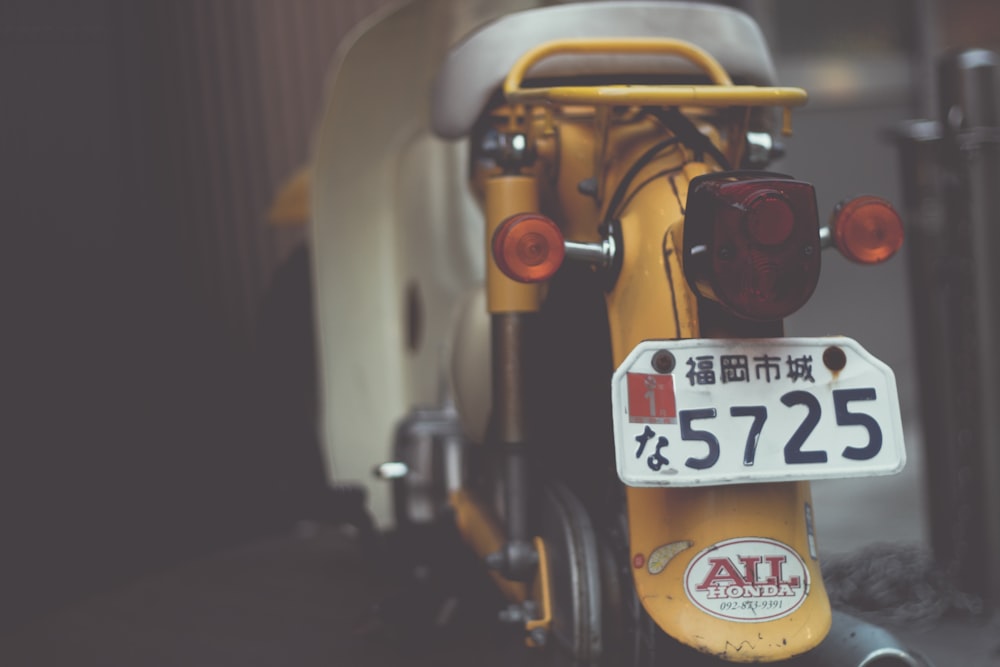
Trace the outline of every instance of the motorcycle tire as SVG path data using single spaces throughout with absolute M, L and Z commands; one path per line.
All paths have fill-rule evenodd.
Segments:
M 609 512 L 606 519 L 600 521 L 600 543 L 602 594 L 605 604 L 603 632 L 605 640 L 605 665 L 620 667 L 716 667 L 730 663 L 683 645 L 660 629 L 644 609 L 636 593 L 630 566 L 628 527 L 623 493 L 618 502 L 610 503 L 618 509 Z
M 545 543 L 549 566 L 552 607 L 552 625 L 549 635 L 549 654 L 555 664 L 594 667 L 601 664 L 602 652 L 602 609 L 600 561 L 597 537 L 589 515 L 578 498 L 563 484 L 555 482 L 546 485 L 543 491 L 538 533 Z

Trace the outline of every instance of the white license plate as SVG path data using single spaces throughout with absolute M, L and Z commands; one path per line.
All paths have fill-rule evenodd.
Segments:
M 890 368 L 847 337 L 739 339 L 700 339 L 641 342 L 614 373 L 612 384 L 617 470 L 622 481 L 629 486 L 694 486 L 884 475 L 899 472 L 906 462 L 895 377 Z

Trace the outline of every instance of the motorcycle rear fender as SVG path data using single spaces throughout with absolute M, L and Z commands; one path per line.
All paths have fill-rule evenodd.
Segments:
M 828 598 L 823 584 L 812 529 L 810 486 L 805 482 L 693 488 L 628 488 L 627 495 L 632 569 L 637 595 L 649 616 L 669 635 L 699 650 L 735 662 L 779 661 L 804 652 L 818 645 L 830 630 L 831 616 Z M 789 549 L 798 555 L 807 573 L 789 593 L 799 605 L 793 612 L 764 622 L 727 620 L 704 611 L 696 602 L 704 596 L 696 587 L 707 582 L 704 566 L 695 577 L 688 576 L 693 561 L 711 559 L 713 550 L 738 538 L 785 558 Z M 715 570 L 716 578 L 727 584 L 722 589 L 740 589 L 728 576 L 738 576 L 745 566 L 731 555 L 716 560 L 724 563 Z M 760 603 L 765 599 L 735 597 L 726 602 L 738 610 L 742 603 Z M 735 611 L 733 615 L 746 617 L 750 613 Z M 742 595 L 745 588 L 732 592 Z
M 831 612 L 820 570 L 812 526 L 810 486 L 806 482 L 689 488 L 627 488 L 627 497 L 632 569 L 637 595 L 646 611 L 660 628 L 683 643 L 734 662 L 781 661 L 817 646 L 830 630 Z M 690 338 L 699 336 L 697 301 L 685 282 L 680 256 L 683 214 L 667 227 L 662 244 L 644 242 L 638 225 L 662 214 L 667 192 L 641 194 L 620 219 L 624 261 L 616 283 L 606 298 L 616 367 L 642 339 Z M 803 569 L 798 586 L 792 590 L 797 606 L 771 620 L 756 621 L 745 612 L 734 613 L 738 620 L 724 618 L 704 610 L 696 601 L 707 593 L 697 588 L 710 582 L 725 583 L 747 567 L 727 543 L 740 539 L 774 558 L 796 560 Z M 686 196 L 686 182 L 707 170 L 699 163 L 689 163 L 673 185 L 678 208 Z M 712 563 L 716 562 L 715 577 L 693 568 L 693 562 Z M 666 274 L 666 280 L 654 278 L 657 266 Z M 659 210 L 644 210 L 645 201 Z M 734 598 L 733 603 L 742 604 L 742 598 Z M 726 555 L 715 559 L 713 552 Z

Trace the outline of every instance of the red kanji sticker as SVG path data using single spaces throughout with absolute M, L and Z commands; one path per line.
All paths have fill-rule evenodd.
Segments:
M 627 373 L 628 387 L 628 405 L 629 421 L 633 423 L 674 423 L 676 419 L 676 404 L 672 376 L 668 375 L 635 373 Z

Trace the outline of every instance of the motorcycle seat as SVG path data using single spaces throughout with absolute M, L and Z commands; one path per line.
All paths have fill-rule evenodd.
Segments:
M 612 2 L 592 2 L 544 7 L 507 15 L 482 27 L 451 48 L 440 68 L 433 84 L 431 100 L 431 127 L 436 134 L 446 139 L 458 139 L 468 134 L 497 91 L 516 60 L 528 50 L 547 41 L 569 38 L 670 38 L 686 40 L 710 52 L 737 83 L 766 86 L 775 85 L 775 70 L 762 33 L 752 18 L 740 11 L 716 5 L 648 0 L 627 0 Z M 584 77 L 657 76 L 666 84 L 671 77 L 687 80 L 703 73 L 689 62 L 676 56 L 634 54 L 556 55 L 541 62 L 529 72 L 529 78 L 544 78 L 549 81 Z

